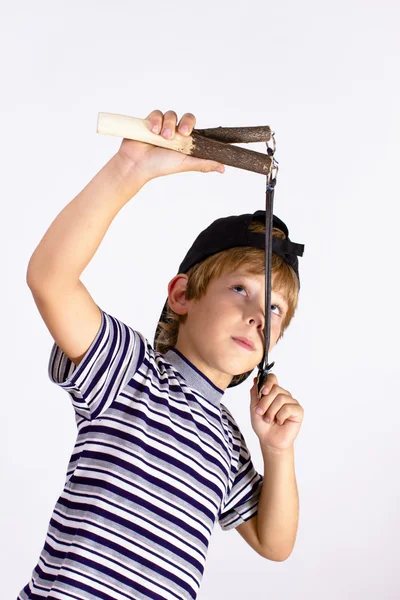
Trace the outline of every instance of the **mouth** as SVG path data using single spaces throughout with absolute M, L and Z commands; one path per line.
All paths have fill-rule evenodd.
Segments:
M 232 338 L 237 344 L 250 351 L 254 351 L 255 349 L 253 342 L 250 340 L 246 338 L 236 338 L 232 337 Z

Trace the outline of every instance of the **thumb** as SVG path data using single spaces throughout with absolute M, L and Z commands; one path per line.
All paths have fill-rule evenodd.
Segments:
M 206 159 L 200 159 L 193 157 L 186 156 L 184 161 L 182 165 L 182 170 L 187 171 L 199 171 L 204 173 L 213 172 L 217 172 L 221 173 L 221 174 L 225 172 L 225 168 L 223 164 L 218 162 Z
M 254 409 L 257 405 L 259 401 L 258 395 L 257 384 L 257 378 L 256 376 L 253 380 L 253 386 L 250 390 L 250 395 L 251 399 L 250 404 L 250 409 Z

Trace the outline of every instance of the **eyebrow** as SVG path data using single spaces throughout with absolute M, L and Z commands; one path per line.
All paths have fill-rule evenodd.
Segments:
M 284 305 L 287 310 L 288 308 L 288 303 L 285 297 L 281 294 L 272 289 L 272 293 L 274 293 L 281 301 Z

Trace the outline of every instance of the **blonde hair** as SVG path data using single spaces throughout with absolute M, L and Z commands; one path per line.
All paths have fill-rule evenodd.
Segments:
M 210 281 L 244 266 L 249 274 L 258 275 L 265 274 L 265 251 L 261 248 L 245 247 L 234 247 L 220 252 L 211 256 L 190 268 L 187 272 L 188 279 L 185 297 L 188 301 L 194 299 L 198 300 L 205 295 Z M 287 302 L 288 308 L 283 320 L 279 340 L 291 322 L 298 304 L 299 285 L 295 270 L 280 256 L 273 252 L 271 268 L 272 286 L 273 290 L 282 294 Z M 168 303 L 166 322 L 159 321 L 158 325 L 160 329 L 155 345 L 155 350 L 164 354 L 171 348 L 176 346 L 180 324 L 186 322 L 188 315 L 179 315 L 173 312 Z M 256 233 L 265 233 L 265 223 L 254 221 L 249 225 L 249 230 Z M 236 385 L 245 379 L 247 374 L 233 376 L 231 385 Z M 285 239 L 285 235 L 281 230 L 274 228 L 272 232 L 273 236 Z

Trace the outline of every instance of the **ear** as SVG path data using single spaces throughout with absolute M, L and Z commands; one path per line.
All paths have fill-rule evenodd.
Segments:
M 168 287 L 168 302 L 172 310 L 177 314 L 182 315 L 187 314 L 188 310 L 189 303 L 186 299 L 186 293 L 188 277 L 186 274 L 178 274 L 169 282 Z

